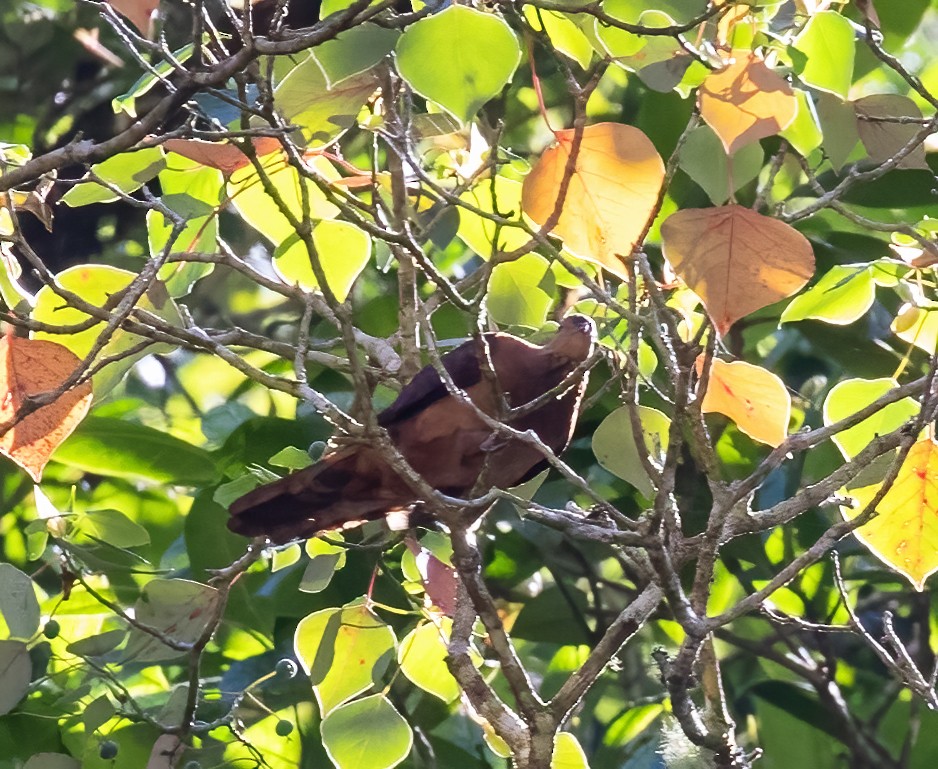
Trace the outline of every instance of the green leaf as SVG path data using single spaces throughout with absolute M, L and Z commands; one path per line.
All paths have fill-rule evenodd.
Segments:
M 103 655 L 117 648 L 128 634 L 123 630 L 111 630 L 84 638 L 71 643 L 66 647 L 66 651 L 77 656 L 95 657 Z
M 551 761 L 550 769 L 589 769 L 587 758 L 575 735 L 568 732 L 560 732 L 555 735 L 554 744 L 554 750 Z
M 836 11 L 821 11 L 812 16 L 794 42 L 794 48 L 805 55 L 804 66 L 798 74 L 803 83 L 814 88 L 846 98 L 852 82 L 856 46 L 854 30 L 850 21 Z
M 525 326 L 531 328 L 541 328 L 554 299 L 554 278 L 548 261 L 538 254 L 528 253 L 515 260 L 498 264 L 493 270 L 489 285 L 488 309 L 493 319 L 500 324 Z
M 299 591 L 307 593 L 318 593 L 325 589 L 330 583 L 335 572 L 345 567 L 347 557 L 345 548 L 327 541 L 321 538 L 311 538 L 306 541 L 305 550 L 310 559 L 299 584 Z M 330 533 L 330 539 L 341 541 L 342 537 L 339 532 Z
M 102 695 L 85 707 L 82 714 L 82 720 L 85 730 L 86 736 L 89 736 L 108 721 L 114 714 L 115 708 L 107 695 Z
M 832 439 L 847 460 L 851 459 L 863 450 L 875 437 L 895 430 L 919 412 L 919 404 L 911 398 L 906 397 L 881 409 L 875 414 L 856 425 L 835 435 Z M 824 425 L 831 425 L 859 411 L 898 386 L 897 382 L 892 378 L 871 379 L 852 379 L 841 382 L 832 388 L 824 402 L 823 411 Z
M 281 211 L 278 202 L 266 192 L 260 176 L 254 166 L 248 166 L 233 173 L 229 179 L 228 195 L 238 215 L 274 245 L 279 245 L 295 234 L 295 229 Z M 278 153 L 263 158 L 263 168 L 286 210 L 299 221 L 335 218 L 338 210 L 314 183 L 300 176 Z M 310 162 L 312 171 L 328 181 L 336 179 L 338 175 L 328 161 L 320 156 Z M 308 210 L 304 210 L 301 187 L 305 187 L 305 194 L 309 204 Z
M 779 135 L 788 141 L 799 154 L 805 157 L 821 146 L 824 137 L 811 99 L 805 91 L 798 89 L 794 89 L 797 102 L 797 111 L 794 119 Z
M 134 607 L 134 617 L 145 625 L 156 629 L 175 642 L 190 644 L 198 640 L 211 621 L 219 595 L 215 588 L 191 580 L 157 578 L 147 583 Z M 124 653 L 127 662 L 142 663 L 164 661 L 178 657 L 184 653 L 165 644 L 160 639 L 133 627 Z
M 396 640 L 393 630 L 361 603 L 348 605 L 341 609 L 327 609 L 308 615 L 297 626 L 294 642 L 296 654 L 311 680 L 322 713 L 327 714 L 346 701 L 370 688 L 384 673 L 395 648 Z
M 393 51 L 400 35 L 397 30 L 384 28 L 370 23 L 364 23 L 346 30 L 333 39 L 320 44 L 311 50 L 310 59 L 318 64 L 325 76 L 326 89 L 332 89 L 344 80 L 372 69 Z
M 277 107 L 287 121 L 300 127 L 304 142 L 314 148 L 328 145 L 357 123 L 358 114 L 379 85 L 379 79 L 375 71 L 369 70 L 346 77 L 330 87 L 328 78 L 312 51 L 309 56 L 289 72 L 275 89 L 274 96 Z
M 816 110 L 820 126 L 823 132 L 823 148 L 835 170 L 839 171 L 847 161 L 859 142 L 856 113 L 850 104 L 831 94 L 821 93 L 816 104 Z
M 201 485 L 215 480 L 218 471 L 211 457 L 207 452 L 170 435 L 146 426 L 123 420 L 103 417 L 89 417 L 79 427 L 56 451 L 53 456 L 56 461 L 98 475 L 148 480 L 153 482 L 180 485 Z
M 90 181 L 92 175 L 128 194 L 133 192 L 155 177 L 166 165 L 163 149 L 159 146 L 121 153 L 91 167 L 91 171 L 82 182 L 71 189 L 62 197 L 61 202 L 73 207 L 119 200 L 120 196 L 96 181 Z
M 0 610 L 10 637 L 29 641 L 38 630 L 40 622 L 40 609 L 32 579 L 9 563 L 0 563 Z
M 423 623 L 413 630 L 402 640 L 398 653 L 398 659 L 401 671 L 416 686 L 448 703 L 454 701 L 459 697 L 460 687 L 446 665 L 447 649 L 452 623 L 449 618 L 442 618 L 440 628 L 432 622 Z
M 722 143 L 713 130 L 708 125 L 700 125 L 689 133 L 680 153 L 679 165 L 707 194 L 715 205 L 724 204 L 738 190 L 758 177 L 764 161 L 764 153 L 758 142 L 744 146 L 729 159 Z
M 269 459 L 269 464 L 276 467 L 281 467 L 293 470 L 304 469 L 312 464 L 312 460 L 308 452 L 294 446 L 287 446 Z
M 312 238 L 316 254 L 312 256 L 304 243 L 293 233 L 275 250 L 274 261 L 275 267 L 285 282 L 298 285 L 308 290 L 320 287 L 310 263 L 311 258 L 318 259 L 329 287 L 339 301 L 345 301 L 355 281 L 367 265 L 372 253 L 371 238 L 367 233 L 355 226 L 346 222 L 326 220 L 313 227 Z
M 509 252 L 528 243 L 531 237 L 520 227 L 497 227 L 492 220 L 460 206 L 457 236 L 482 258 L 488 260 L 495 251 Z M 499 216 L 521 222 L 521 206 L 522 182 L 496 175 L 478 183 L 461 194 L 460 198 L 476 208 L 491 214 L 497 209 Z
M 409 754 L 413 740 L 412 730 L 406 721 L 383 695 L 373 695 L 339 707 L 324 718 L 321 725 L 323 744 L 334 764 L 340 769 L 389 769 L 401 763 Z
M 150 543 L 150 536 L 148 531 L 142 526 L 135 522 L 119 511 L 107 509 L 103 510 L 90 511 L 78 517 L 75 526 L 75 534 L 83 535 L 107 542 L 110 545 L 121 548 L 144 546 Z
M 535 30 L 545 32 L 553 47 L 558 51 L 576 62 L 583 69 L 587 69 L 592 59 L 593 51 L 590 41 L 568 14 L 536 8 L 530 5 L 523 5 L 524 16 Z
M 649 498 L 654 495 L 654 489 L 639 457 L 628 407 L 623 406 L 609 414 L 595 431 L 592 441 L 592 449 L 600 465 L 611 473 L 633 485 L 644 496 Z M 637 409 L 644 436 L 644 442 L 653 464 L 662 465 L 667 450 L 670 420 L 664 413 L 652 408 L 640 405 Z
M 520 60 L 521 52 L 516 37 L 504 20 L 498 16 L 460 5 L 452 5 L 444 10 L 417 22 L 406 29 L 397 44 L 397 63 L 400 74 L 421 95 L 435 102 L 464 123 L 469 122 L 484 104 L 499 93 L 510 79 Z M 445 66 L 432 66 L 445 53 Z
M 137 276 L 131 272 L 104 265 L 90 264 L 66 269 L 56 275 L 56 282 L 62 289 L 74 293 L 89 305 L 100 308 L 112 308 L 117 305 L 128 287 Z M 132 366 L 146 354 L 167 352 L 174 348 L 164 343 L 152 344 L 147 348 L 133 354 L 128 352 L 144 341 L 143 337 L 118 328 L 94 360 L 99 361 L 105 357 L 122 356 L 119 360 L 106 366 L 93 376 L 94 395 L 97 401 L 118 383 Z M 31 316 L 35 321 L 53 326 L 69 326 L 87 322 L 92 316 L 68 305 L 50 286 L 44 285 L 38 292 Z M 49 340 L 65 346 L 81 359 L 89 354 L 105 327 L 105 322 L 101 321 L 83 330 L 66 334 L 37 331 L 32 334 L 32 338 Z M 183 325 L 177 307 L 167 294 L 162 283 L 154 282 L 137 303 L 137 307 L 151 312 L 174 325 Z
M 908 97 L 900 94 L 876 94 L 853 101 L 854 108 L 858 119 L 857 126 L 860 138 L 870 157 L 877 164 L 885 162 L 895 155 L 922 129 L 914 122 L 904 124 L 876 118 L 906 117 L 918 121 L 922 120 L 922 113 L 918 106 Z M 896 169 L 918 169 L 929 170 L 924 146 L 920 143 L 915 149 L 904 157 L 898 164 Z
M 164 78 L 174 71 L 174 63 L 169 61 L 161 61 L 137 80 L 128 91 L 112 100 L 112 108 L 115 113 L 124 112 L 133 119 L 137 119 L 136 104 L 136 99 L 148 92 Z M 190 57 L 194 50 L 194 45 L 190 44 L 173 52 L 173 57 L 178 61 L 184 61 Z
M 22 699 L 28 690 L 32 672 L 32 664 L 29 653 L 25 644 L 19 641 L 3 640 L 0 644 L 0 715 L 4 715 L 10 712 Z
M 807 319 L 815 319 L 838 325 L 847 325 L 856 321 L 868 311 L 875 299 L 875 288 L 870 267 L 865 265 L 837 265 L 830 270 L 814 285 L 793 300 L 781 315 L 780 323 L 790 322 Z

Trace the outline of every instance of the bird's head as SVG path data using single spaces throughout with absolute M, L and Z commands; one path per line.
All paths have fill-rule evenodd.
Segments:
M 565 317 L 561 322 L 557 333 L 546 346 L 552 353 L 578 363 L 588 358 L 592 352 L 597 336 L 596 327 L 592 318 L 581 314 L 572 314 Z

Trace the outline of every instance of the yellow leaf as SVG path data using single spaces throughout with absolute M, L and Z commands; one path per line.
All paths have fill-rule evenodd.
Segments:
M 713 359 L 708 386 L 701 408 L 704 413 L 719 412 L 730 418 L 740 430 L 755 440 L 776 447 L 786 439 L 791 410 L 791 401 L 788 391 L 780 378 L 763 368 L 742 361 L 730 362 Z M 697 360 L 698 372 L 703 366 L 703 356 Z
M 915 589 L 921 591 L 928 577 L 938 569 L 938 446 L 933 439 L 925 439 L 913 445 L 901 467 L 895 482 L 877 506 L 877 516 L 857 530 L 855 534 L 871 552 L 890 567 L 909 579 Z M 861 512 L 879 489 L 879 484 L 848 491 L 857 504 L 852 508 L 842 508 L 843 514 L 848 521 Z
M 655 209 L 664 177 L 664 165 L 652 143 L 642 131 L 634 127 L 615 123 L 600 123 L 585 128 L 557 224 L 551 232 L 561 238 L 569 251 L 580 258 L 600 265 L 616 276 L 628 277 L 622 259 L 628 256 L 645 230 L 647 221 Z M 546 150 L 524 181 L 522 192 L 522 209 L 537 224 L 545 223 L 555 208 L 572 151 L 574 129 L 556 132 L 557 143 Z
M 785 223 L 736 205 L 713 208 L 681 210 L 669 217 L 661 226 L 663 251 L 674 270 L 701 299 L 720 334 L 724 334 L 740 318 L 794 294 L 804 286 L 814 273 L 815 262 L 811 245 L 803 235 Z
M 746 51 L 736 51 L 737 57 L 724 68 L 709 75 L 698 90 L 698 103 L 701 116 L 720 138 L 729 156 L 745 145 L 776 134 L 783 130 L 796 118 L 798 103 L 792 88 L 753 53 Z
M 52 402 L 27 415 L 17 423 L 11 423 L 28 397 L 55 390 L 63 384 L 79 365 L 80 359 L 68 349 L 54 342 L 13 337 L 8 335 L 0 339 L 0 423 L 5 431 L 0 438 L 0 453 L 9 458 L 25 470 L 35 482 L 39 483 L 44 468 L 53 452 L 73 431 L 87 414 L 92 402 L 92 388 L 90 380 L 65 392 Z

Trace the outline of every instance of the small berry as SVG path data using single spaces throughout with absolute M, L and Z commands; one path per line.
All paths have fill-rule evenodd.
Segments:
M 296 676 L 298 671 L 296 663 L 293 660 L 285 658 L 278 661 L 275 667 L 275 671 L 278 677 L 289 680 Z
M 294 726 L 290 721 L 284 720 L 280 720 L 275 727 L 275 731 L 278 736 L 285 737 L 292 733 Z
M 105 740 L 100 743 L 99 748 L 99 757 L 106 760 L 113 759 L 117 756 L 119 747 L 116 742 L 109 740 Z
M 60 625 L 56 620 L 52 619 L 47 622 L 43 630 L 43 635 L 50 640 L 58 637 L 60 630 Z

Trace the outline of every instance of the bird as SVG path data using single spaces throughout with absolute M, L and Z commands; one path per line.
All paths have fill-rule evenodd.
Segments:
M 570 443 L 588 378 L 588 367 L 578 370 L 592 355 L 597 340 L 594 320 L 575 313 L 563 318 L 555 335 L 540 347 L 505 332 L 484 333 L 442 356 L 441 361 L 456 387 L 465 392 L 472 404 L 450 392 L 436 368 L 429 365 L 418 372 L 389 407 L 377 415 L 377 422 L 410 465 L 430 486 L 447 495 L 461 498 L 493 488 L 510 488 L 534 477 L 548 464 L 543 452 L 528 442 L 499 433 L 477 413 L 498 416 L 500 399 L 519 412 L 505 422 L 517 431 L 532 431 L 558 456 Z M 332 446 L 316 464 L 257 488 L 234 501 L 230 507 L 229 530 L 248 537 L 264 537 L 279 544 L 406 513 L 420 507 L 421 498 L 393 468 L 377 446 L 366 442 Z M 479 365 L 483 355 L 489 356 L 490 369 Z M 522 407 L 540 398 L 529 409 Z

